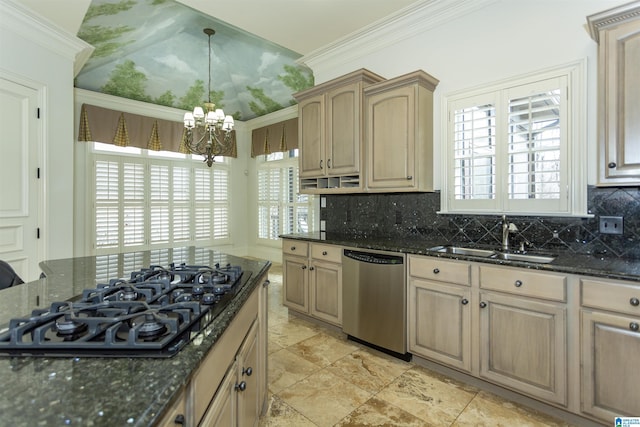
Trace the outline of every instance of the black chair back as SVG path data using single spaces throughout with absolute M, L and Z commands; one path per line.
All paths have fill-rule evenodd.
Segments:
M 7 262 L 0 260 L 0 290 L 6 288 L 25 283 L 16 273 L 13 269 Z

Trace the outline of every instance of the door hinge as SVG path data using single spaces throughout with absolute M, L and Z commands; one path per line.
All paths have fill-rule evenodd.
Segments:
M 40 119 L 40 109 L 38 106 L 37 111 L 37 118 Z
M 37 231 L 37 239 L 40 239 L 40 229 L 38 226 Z

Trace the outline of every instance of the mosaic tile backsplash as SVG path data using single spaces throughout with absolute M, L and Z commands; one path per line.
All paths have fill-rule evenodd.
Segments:
M 502 231 L 502 217 L 495 215 L 439 215 L 440 203 L 440 192 L 432 193 L 411 193 L 326 195 L 326 208 L 320 208 L 320 218 L 325 221 L 325 230 L 329 233 L 341 234 L 356 238 L 377 237 L 392 237 L 414 239 L 425 237 L 442 243 L 469 244 L 497 247 L 501 245 Z M 512 247 L 517 248 L 521 242 L 528 242 L 528 250 L 568 251 L 583 254 L 640 259 L 640 189 L 634 187 L 614 188 L 604 188 L 588 187 L 588 209 L 593 218 L 507 216 L 508 221 L 515 224 L 519 230 L 511 234 Z M 599 229 L 599 216 L 624 216 L 623 235 L 600 234 Z

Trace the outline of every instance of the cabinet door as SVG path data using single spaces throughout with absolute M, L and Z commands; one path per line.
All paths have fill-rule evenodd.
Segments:
M 601 104 L 599 108 L 601 153 L 600 168 L 600 181 L 606 185 L 613 185 L 623 183 L 637 185 L 640 181 L 640 109 L 640 86 L 637 81 L 640 70 L 640 18 L 626 23 L 622 23 L 610 30 L 606 30 L 601 34 L 599 63 Z
M 471 371 L 471 356 L 470 349 L 471 337 L 470 330 L 471 308 L 469 304 L 470 298 L 470 290 L 465 287 L 439 284 L 410 278 L 408 311 L 409 319 L 409 352 L 419 355 L 444 363 L 458 369 Z
M 292 309 L 306 313 L 308 313 L 308 289 L 307 279 L 308 275 L 307 264 L 307 258 L 288 256 L 283 257 L 283 304 Z
M 329 263 L 313 260 L 310 269 L 310 281 L 311 297 L 310 314 L 315 317 L 339 326 L 342 326 L 342 268 L 340 264 Z
M 360 83 L 355 83 L 331 90 L 326 96 L 327 112 L 326 168 L 328 175 L 336 175 L 352 173 L 358 173 L 360 169 L 361 135 L 361 96 Z
M 415 166 L 414 162 L 415 150 L 415 88 L 411 86 L 406 86 L 366 96 L 366 134 L 368 166 L 367 183 L 370 188 L 405 188 L 414 186 Z
M 258 384 L 259 372 L 257 372 L 259 367 L 257 340 L 258 336 L 258 322 L 255 321 L 238 355 L 238 374 L 236 386 L 237 398 L 238 422 L 238 426 L 256 426 L 258 422 L 260 408 Z
M 237 364 L 233 363 L 227 372 L 219 388 L 210 405 L 198 425 L 204 427 L 214 426 L 227 427 L 233 427 L 237 426 L 236 409 L 237 404 L 236 400 L 237 396 L 235 389 L 237 374 Z
M 298 118 L 300 155 L 299 160 L 299 175 L 302 177 L 322 177 L 325 173 L 325 110 L 324 95 L 319 95 L 300 102 L 298 106 L 299 116 Z
M 183 391 L 178 398 L 164 416 L 162 420 L 156 425 L 159 427 L 171 427 L 182 426 L 190 424 L 187 419 L 186 406 L 186 391 Z
M 480 373 L 481 377 L 535 397 L 566 406 L 567 399 L 566 386 L 566 309 L 564 304 L 544 303 L 528 299 L 488 293 L 480 293 L 480 334 L 481 352 Z
M 640 322 L 638 318 L 620 316 L 594 311 L 582 310 L 582 386 L 582 411 L 609 423 L 617 416 L 638 416 L 640 412 L 640 371 L 637 365 L 640 352 L 640 333 L 637 329 Z

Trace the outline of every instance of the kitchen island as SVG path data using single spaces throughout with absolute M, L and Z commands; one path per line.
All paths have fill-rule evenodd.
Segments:
M 40 264 L 45 277 L 33 282 L 0 291 L 0 331 L 6 328 L 10 319 L 28 316 L 32 309 L 48 307 L 51 302 L 65 300 L 82 293 L 82 289 L 93 288 L 106 276 L 117 273 L 117 277 L 126 277 L 129 271 L 169 262 L 205 265 L 230 263 L 242 267 L 244 278 L 235 290 L 230 304 L 173 357 L 165 358 L 143 357 L 92 357 L 88 356 L 68 357 L 0 356 L 0 412 L 3 424 L 14 426 L 146 426 L 157 425 L 176 400 L 185 396 L 190 383 L 208 354 L 213 350 L 225 331 L 241 311 L 249 299 L 256 300 L 255 294 L 266 281 L 271 262 L 252 260 L 228 255 L 207 249 L 191 247 L 49 261 Z M 266 339 L 261 341 L 265 348 L 258 352 L 265 360 L 261 367 L 266 368 Z M 221 363 L 222 376 L 229 366 Z M 258 327 L 266 328 L 266 321 Z

